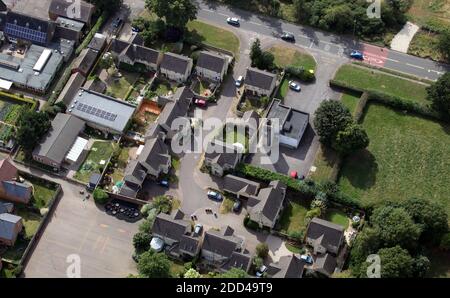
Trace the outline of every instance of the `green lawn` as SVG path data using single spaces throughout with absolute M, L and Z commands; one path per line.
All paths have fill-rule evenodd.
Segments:
M 309 54 L 305 52 L 301 51 L 288 47 L 277 45 L 268 50 L 274 55 L 275 59 L 275 63 L 278 67 L 283 68 L 287 66 L 303 67 L 308 70 L 311 69 L 315 70 L 316 66 L 316 63 L 313 57 Z
M 308 210 L 308 208 L 298 202 L 290 201 L 287 207 L 284 209 L 281 217 L 279 223 L 281 227 L 281 231 L 287 233 L 304 230 L 306 228 L 305 223 L 305 216 Z
M 101 173 L 112 154 L 114 149 L 115 144 L 105 141 L 96 141 L 92 146 L 90 151 L 86 159 L 77 172 L 74 176 L 74 178 L 85 183 L 89 182 L 91 174 L 96 173 Z M 105 165 L 100 165 L 101 160 L 105 161 Z
M 56 190 L 54 187 L 45 184 L 37 180 L 31 179 L 26 179 L 33 184 L 34 189 L 34 193 L 33 197 L 34 201 L 33 203 L 35 207 L 39 209 L 41 208 L 48 207 L 48 205 L 55 194 Z
M 156 80 L 151 89 L 147 92 L 146 97 L 150 99 L 157 96 L 164 96 L 170 93 L 171 92 L 175 92 L 177 88 L 176 87 L 172 87 L 169 81 L 163 80 Z
M 310 178 L 317 182 L 329 181 L 332 174 L 334 164 L 337 162 L 338 156 L 334 150 L 321 146 L 316 155 L 314 162 L 314 166 L 316 167 L 316 171 L 311 173 Z
M 31 239 L 37 231 L 37 230 L 42 219 L 42 217 L 39 213 L 33 212 L 27 209 L 23 208 L 18 208 L 17 212 L 17 216 L 18 215 L 22 217 L 25 230 L 25 236 L 27 239 Z
M 343 192 L 360 200 L 364 203 L 374 203 L 389 199 L 394 200 L 399 200 L 411 197 L 424 197 L 442 203 L 445 207 L 448 214 L 450 214 L 450 203 L 448 196 L 450 189 L 450 127 L 415 116 L 407 115 L 377 104 L 369 104 L 363 123 L 370 140 L 368 149 L 355 154 L 346 159 L 341 170 L 339 183 Z
M 125 147 L 121 149 L 121 150 L 117 163 L 118 166 L 115 168 L 113 174 L 111 175 L 113 179 L 114 184 L 118 182 L 123 180 L 124 176 L 125 169 L 128 161 L 130 148 L 126 147 Z
M 335 209 L 331 209 L 327 211 L 325 218 L 325 220 L 327 220 L 336 224 L 340 225 L 344 227 L 344 229 L 347 229 L 349 225 L 349 219 L 347 215 L 343 212 L 339 210 Z
M 286 96 L 289 90 L 289 80 L 288 76 L 285 76 L 285 77 L 281 83 L 280 88 L 278 90 L 278 94 L 277 92 L 276 98 L 280 99 L 284 99 Z
M 344 92 L 341 97 L 341 102 L 349 109 L 352 114 L 353 115 L 354 115 L 356 107 L 357 107 L 361 94 L 359 93 L 348 92 Z
M 335 80 L 363 89 L 370 89 L 380 91 L 390 95 L 401 97 L 405 100 L 413 101 L 427 106 L 429 103 L 426 99 L 427 94 L 426 89 L 427 85 L 407 79 L 394 76 L 384 72 L 370 69 L 352 64 L 346 64 L 339 69 L 335 77 Z
M 285 245 L 288 250 L 295 254 L 300 254 L 304 252 L 304 249 L 301 248 L 297 246 L 295 246 L 287 242 L 286 241 Z
M 239 50 L 239 38 L 230 31 L 195 20 L 188 23 L 187 28 L 191 35 L 191 37 L 200 42 L 230 51 L 237 55 Z
M 170 269 L 170 273 L 172 277 L 178 278 L 180 274 L 184 273 L 185 270 L 184 265 L 184 264 L 177 261 L 170 260 L 171 264 Z
M 122 71 L 120 71 L 123 76 L 119 79 L 114 81 L 108 85 L 107 89 L 107 93 L 116 98 L 124 99 L 128 92 L 130 88 L 134 87 L 133 86 L 136 82 L 139 77 L 139 73 L 133 73 L 121 70 Z

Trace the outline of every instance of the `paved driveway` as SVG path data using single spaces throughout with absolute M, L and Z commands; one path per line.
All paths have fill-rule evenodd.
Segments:
M 98 277 L 124 277 L 131 273 L 136 273 L 136 266 L 131 257 L 134 250 L 132 246 L 132 237 L 137 232 L 139 223 L 129 223 L 108 215 L 99 209 L 92 200 L 83 201 L 78 192 L 80 188 L 64 182 L 63 189 L 64 193 L 55 210 L 25 269 L 25 277 L 66 277 L 66 270 L 70 264 L 65 261 L 68 256 L 74 254 L 79 255 L 81 259 L 81 277 L 89 278 Z

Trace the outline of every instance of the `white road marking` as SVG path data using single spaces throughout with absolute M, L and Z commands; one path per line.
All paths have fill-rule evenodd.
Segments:
M 251 21 L 249 22 L 248 23 L 260 26 L 264 26 L 262 24 Z
M 422 69 L 426 69 L 424 67 L 418 66 L 413 64 L 407 63 L 406 64 L 406 65 L 417 68 Z
M 433 70 L 428 70 L 428 72 L 434 72 L 438 74 L 438 75 L 442 75 L 444 73 L 439 71 Z
M 308 47 L 311 48 L 312 48 L 314 44 L 314 42 L 311 42 L 310 46 Z

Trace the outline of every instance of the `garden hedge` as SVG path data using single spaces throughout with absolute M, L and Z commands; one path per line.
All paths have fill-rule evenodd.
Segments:
M 315 75 L 308 70 L 307 70 L 302 67 L 288 66 L 285 68 L 285 72 L 291 76 L 295 77 L 296 78 L 301 81 L 306 82 L 313 82 L 315 79 Z

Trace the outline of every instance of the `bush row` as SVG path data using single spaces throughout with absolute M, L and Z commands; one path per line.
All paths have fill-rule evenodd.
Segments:
M 34 110 L 37 109 L 38 105 L 38 101 L 33 100 L 33 99 L 22 97 L 24 96 L 18 96 L 14 94 L 9 93 L 0 91 L 0 99 L 3 99 L 9 101 L 15 102 L 15 101 L 19 102 L 23 104 L 26 104 L 30 106 L 30 109 Z
M 291 76 L 295 77 L 296 78 L 301 81 L 306 82 L 313 82 L 315 79 L 315 75 L 308 70 L 307 70 L 302 67 L 287 66 L 285 69 L 285 72 Z
M 83 41 L 78 47 L 75 52 L 75 55 L 78 56 L 84 48 L 86 48 L 91 41 L 95 34 L 99 31 L 101 27 L 108 18 L 109 17 L 109 13 L 105 11 L 100 15 L 100 16 L 95 24 L 91 29 L 90 31 L 86 36 Z

